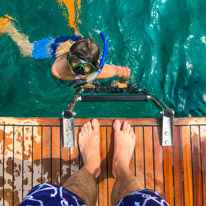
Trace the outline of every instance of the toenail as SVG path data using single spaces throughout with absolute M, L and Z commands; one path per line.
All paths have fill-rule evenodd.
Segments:
M 98 120 L 97 119 L 93 119 L 92 122 L 96 124 L 97 122 L 98 124 Z

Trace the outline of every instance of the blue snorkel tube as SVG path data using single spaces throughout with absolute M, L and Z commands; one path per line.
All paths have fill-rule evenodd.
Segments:
M 108 47 L 107 46 L 107 41 L 105 36 L 101 31 L 100 34 L 102 37 L 104 44 L 104 48 L 102 58 L 98 67 L 99 69 L 95 72 L 94 72 L 92 76 L 91 76 L 86 79 L 75 79 L 69 86 L 73 88 L 77 88 L 76 87 L 84 85 L 91 82 L 95 80 L 101 72 L 104 65 L 106 61 Z

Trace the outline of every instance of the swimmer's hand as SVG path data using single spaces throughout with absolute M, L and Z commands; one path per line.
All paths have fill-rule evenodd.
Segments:
M 127 67 L 124 67 L 118 66 L 118 77 L 120 77 L 121 81 L 128 81 L 130 77 L 131 70 Z
M 124 67 L 115 65 L 105 64 L 101 72 L 97 78 L 98 79 L 102 79 L 114 77 L 120 77 L 120 79 L 125 81 L 129 80 L 130 76 L 130 69 L 128 67 Z

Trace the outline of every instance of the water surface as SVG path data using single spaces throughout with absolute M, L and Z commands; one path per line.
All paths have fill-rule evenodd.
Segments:
M 78 30 L 83 36 L 94 38 L 103 50 L 102 39 L 96 31 L 102 31 L 108 39 L 108 54 L 107 63 L 128 66 L 132 72 L 131 82 L 149 91 L 175 111 L 175 117 L 194 116 L 206 116 L 206 110 L 206 60 L 206 2 L 199 0 L 194 1 L 188 0 L 140 0 L 136 1 L 130 0 L 88 0 L 82 1 L 40 0 L 34 1 L 30 0 L 12 1 L 1 0 L 0 16 L 7 14 L 18 20 L 15 24 L 17 29 L 28 36 L 31 42 L 50 36 L 57 37 L 75 34 L 73 30 Z M 75 90 L 68 87 L 69 83 L 54 79 L 49 71 L 54 59 L 39 61 L 32 58 L 21 57 L 17 46 L 9 36 L 1 36 L 0 46 L 1 50 L 0 57 L 0 116 L 25 117 L 59 117 L 75 93 Z M 136 103 L 121 102 L 117 103 L 79 103 L 75 109 L 78 117 L 160 117 L 160 109 L 154 104 L 150 102 Z M 72 8 L 65 2 L 74 3 Z

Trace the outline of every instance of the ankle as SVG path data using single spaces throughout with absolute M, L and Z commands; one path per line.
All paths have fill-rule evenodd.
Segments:
M 116 162 L 114 163 L 113 164 L 113 168 L 115 175 L 116 178 L 121 178 L 123 176 L 132 174 L 129 167 L 129 164 L 125 163 Z
M 85 167 L 84 168 L 95 178 L 96 178 L 100 175 L 101 169 L 100 167 L 93 167 L 88 164 L 83 166 Z

